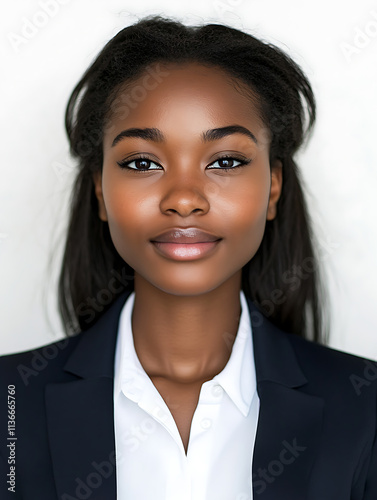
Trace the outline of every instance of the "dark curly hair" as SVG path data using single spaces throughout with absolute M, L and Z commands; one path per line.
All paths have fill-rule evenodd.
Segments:
M 133 270 L 119 255 L 112 242 L 107 222 L 101 221 L 98 216 L 98 203 L 94 190 L 93 174 L 102 170 L 103 156 L 102 146 L 103 130 L 109 125 L 108 116 L 119 101 L 119 92 L 143 74 L 151 65 L 163 62 L 196 62 L 225 70 L 234 81 L 246 85 L 251 99 L 256 97 L 261 119 L 271 134 L 269 160 L 279 159 L 283 166 L 283 185 L 275 219 L 267 222 L 262 242 L 256 254 L 242 269 L 242 288 L 263 314 L 282 329 L 319 342 L 325 340 L 327 333 L 324 291 L 315 243 L 302 188 L 302 184 L 294 155 L 311 133 L 316 118 L 316 103 L 310 83 L 299 66 L 284 52 L 272 44 L 263 42 L 252 35 L 222 24 L 187 26 L 174 19 L 156 15 L 145 17 L 123 29 L 106 44 L 73 90 L 66 108 L 65 123 L 70 145 L 70 152 L 78 161 L 78 172 L 72 193 L 69 222 L 58 286 L 58 304 L 66 335 L 87 329 L 111 304 L 120 293 L 127 289 L 133 290 Z M 109 285 L 114 276 L 122 274 L 123 289 L 112 289 Z M 101 297 L 101 307 L 91 305 L 96 297 Z

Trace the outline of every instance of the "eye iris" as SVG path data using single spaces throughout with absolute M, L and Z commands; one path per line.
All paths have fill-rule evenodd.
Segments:
M 136 167 L 142 169 L 147 169 L 148 165 L 149 167 L 149 161 L 151 160 L 143 159 L 136 159 L 135 162 Z
M 231 159 L 224 158 L 219 160 L 218 159 L 220 166 L 227 168 L 233 166 L 233 161 L 235 160 Z

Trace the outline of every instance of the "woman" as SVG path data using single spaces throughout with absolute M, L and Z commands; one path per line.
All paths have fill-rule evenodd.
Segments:
M 1 424 L 10 431 L 1 442 L 3 477 L 10 477 L 2 494 L 24 499 L 166 499 L 245 500 L 261 496 L 265 499 L 370 500 L 377 498 L 376 393 L 377 364 L 325 347 L 324 307 L 314 244 L 294 155 L 315 123 L 315 101 L 310 84 L 300 68 L 282 51 L 238 30 L 217 24 L 189 28 L 178 22 L 157 16 L 146 18 L 118 33 L 104 48 L 72 92 L 67 108 L 66 126 L 71 148 L 80 167 L 73 193 L 69 226 L 59 285 L 60 309 L 68 339 L 36 350 L 2 357 L 1 364 L 3 400 L 16 398 Z M 305 130 L 305 109 L 309 119 Z

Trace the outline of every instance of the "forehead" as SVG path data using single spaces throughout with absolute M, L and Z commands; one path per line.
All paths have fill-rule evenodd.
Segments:
M 196 133 L 199 129 L 229 125 L 235 123 L 254 128 L 255 133 L 264 127 L 260 116 L 258 99 L 249 86 L 221 68 L 214 66 L 209 66 L 196 62 L 186 62 L 184 63 L 159 63 L 159 73 L 151 71 L 145 71 L 136 79 L 121 86 L 112 103 L 109 117 L 114 129 L 126 126 L 151 126 L 161 128 Z

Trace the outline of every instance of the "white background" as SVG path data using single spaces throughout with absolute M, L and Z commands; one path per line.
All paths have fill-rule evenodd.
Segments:
M 315 131 L 309 144 L 297 157 L 305 180 L 310 208 L 320 240 L 330 293 L 332 314 L 330 346 L 377 360 L 376 326 L 377 238 L 376 210 L 377 154 L 376 148 L 377 16 L 377 1 L 330 1 L 304 2 L 300 0 L 193 0 L 182 4 L 160 0 L 156 8 L 156 2 L 141 0 L 136 2 L 113 0 L 19 0 L 3 5 L 1 16 L 1 133 L 0 234 L 0 306 L 1 322 L 0 355 L 25 350 L 63 338 L 63 331 L 57 311 L 56 287 L 67 221 L 67 202 L 75 172 L 73 161 L 69 158 L 63 120 L 66 102 L 73 87 L 105 43 L 124 27 L 149 14 L 173 16 L 187 24 L 224 23 L 246 31 L 283 48 L 303 68 L 312 84 L 318 103 L 318 118 Z M 25 33 L 24 42 L 14 40 Z

